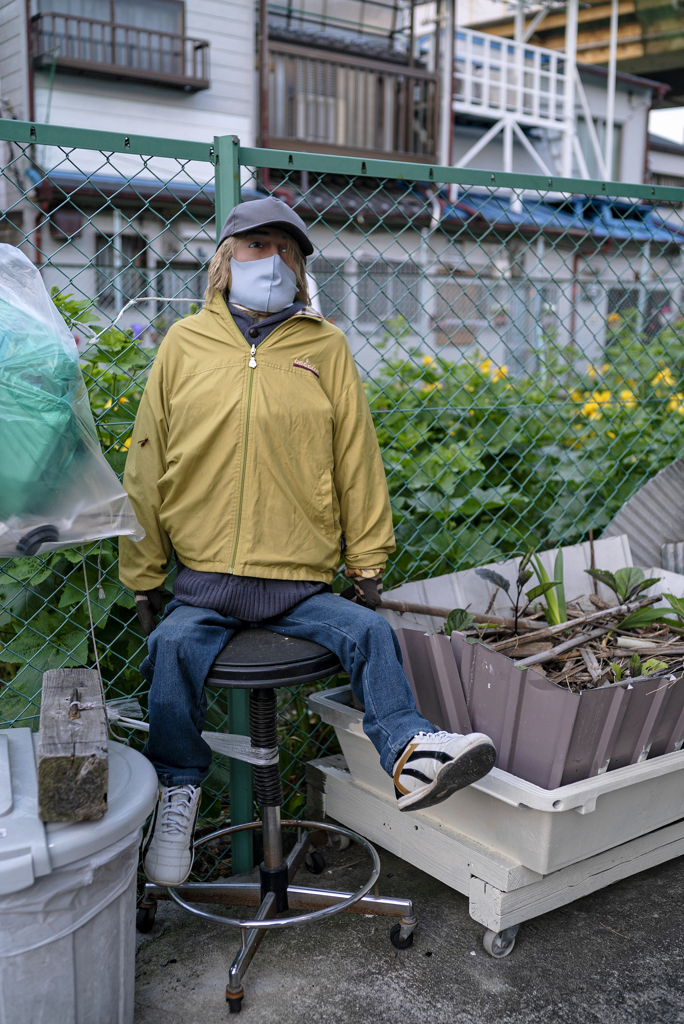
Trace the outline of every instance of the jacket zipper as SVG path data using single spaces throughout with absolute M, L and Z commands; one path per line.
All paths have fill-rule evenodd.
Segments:
M 253 371 L 249 376 L 244 430 L 243 435 L 243 445 L 238 504 L 234 545 L 231 560 L 232 564 L 229 570 L 230 575 L 234 572 L 234 564 L 236 560 L 240 533 L 244 492 L 248 448 L 249 426 L 254 377 Z M 251 371 L 257 366 L 255 355 L 256 351 L 256 345 L 252 344 L 248 366 Z

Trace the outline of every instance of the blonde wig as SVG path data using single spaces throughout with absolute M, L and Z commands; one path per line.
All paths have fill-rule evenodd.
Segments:
M 205 294 L 205 304 L 209 304 L 216 293 L 222 294 L 227 300 L 231 288 L 232 280 L 230 263 L 236 252 L 239 236 L 229 236 L 223 242 L 210 262 L 208 268 L 208 282 Z M 306 277 L 306 266 L 305 259 L 298 244 L 289 234 L 287 240 L 286 250 L 296 277 L 297 289 L 295 298 L 308 305 L 310 302 Z

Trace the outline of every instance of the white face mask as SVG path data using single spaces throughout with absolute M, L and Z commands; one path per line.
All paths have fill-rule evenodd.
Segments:
M 231 258 L 231 270 L 232 280 L 228 301 L 256 310 L 271 313 L 279 312 L 293 303 L 297 287 L 296 276 L 278 254 L 271 257 L 243 262 Z

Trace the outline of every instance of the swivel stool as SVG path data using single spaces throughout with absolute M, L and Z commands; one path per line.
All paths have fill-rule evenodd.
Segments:
M 170 898 L 191 913 L 206 920 L 241 929 L 241 944 L 230 969 L 225 996 L 231 1013 L 240 1013 L 244 993 L 242 979 L 267 930 L 312 922 L 344 911 L 401 918 L 389 933 L 392 943 L 400 949 L 411 945 L 416 921 L 411 900 L 381 897 L 377 894 L 380 860 L 373 846 L 363 837 L 343 827 L 326 823 L 298 820 L 280 820 L 283 792 L 278 764 L 276 688 L 316 681 L 331 675 L 341 668 L 335 655 L 317 643 L 257 628 L 237 632 L 211 665 L 205 685 L 209 687 L 250 689 L 250 738 L 256 793 L 263 820 L 219 830 L 195 842 L 195 849 L 215 839 L 248 830 L 263 829 L 263 856 L 259 882 L 242 881 L 186 883 L 174 889 L 147 883 L 138 915 L 138 929 L 145 932 L 152 927 L 157 898 Z M 372 871 L 366 882 L 354 893 L 292 885 L 293 879 L 311 849 L 313 831 L 342 836 L 362 846 L 372 859 Z M 203 910 L 194 903 L 258 906 L 253 920 L 232 919 Z M 297 829 L 296 842 L 290 853 L 283 857 L 282 827 Z M 290 910 L 304 910 L 304 914 L 290 915 Z M 375 885 L 375 895 L 368 894 Z

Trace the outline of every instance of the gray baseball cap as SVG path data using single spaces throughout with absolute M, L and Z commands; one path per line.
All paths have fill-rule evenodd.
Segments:
M 277 227 L 291 235 L 298 243 L 304 256 L 310 256 L 314 250 L 308 236 L 304 221 L 285 202 L 272 196 L 262 199 L 242 202 L 233 209 L 226 220 L 220 235 L 217 249 L 227 237 L 242 234 L 260 227 Z

